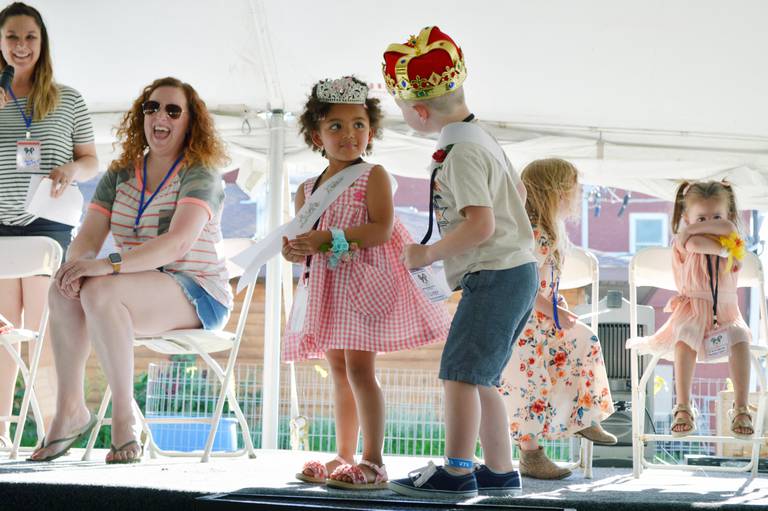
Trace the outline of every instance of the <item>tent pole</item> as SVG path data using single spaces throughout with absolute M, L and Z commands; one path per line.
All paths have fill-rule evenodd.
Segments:
M 282 259 L 278 254 L 267 263 L 265 305 L 263 387 L 262 388 L 262 449 L 278 449 L 279 398 L 280 388 L 281 297 Z M 269 125 L 270 132 L 269 153 L 269 233 L 281 225 L 283 216 L 284 148 L 284 114 L 282 109 L 271 110 Z

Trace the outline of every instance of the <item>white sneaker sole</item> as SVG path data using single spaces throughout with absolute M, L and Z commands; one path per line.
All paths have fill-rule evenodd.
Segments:
M 436 490 L 417 488 L 390 481 L 389 484 L 389 489 L 398 494 L 416 498 L 425 498 L 447 500 L 457 500 L 471 498 L 478 496 L 478 491 L 450 491 Z

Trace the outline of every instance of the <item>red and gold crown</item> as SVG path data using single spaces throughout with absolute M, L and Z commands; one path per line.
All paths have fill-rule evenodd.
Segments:
M 467 72 L 462 51 L 450 37 L 435 26 L 425 28 L 416 36 L 411 36 L 405 44 L 390 44 L 384 54 L 383 73 L 387 88 L 391 94 L 404 100 L 419 100 L 435 98 L 452 92 L 458 89 L 467 77 Z

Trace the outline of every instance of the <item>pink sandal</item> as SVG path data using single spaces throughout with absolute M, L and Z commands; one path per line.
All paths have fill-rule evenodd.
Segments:
M 379 466 L 367 460 L 363 459 L 358 465 L 346 464 L 340 466 L 335 469 L 326 482 L 326 486 L 340 489 L 353 490 L 381 490 L 388 489 L 388 478 L 384 464 Z M 360 465 L 366 466 L 373 470 L 376 475 L 373 482 L 369 482 L 365 474 L 360 467 Z M 352 482 L 343 481 L 338 478 L 341 476 L 348 476 Z
M 295 477 L 300 481 L 313 484 L 326 484 L 328 477 L 328 473 L 326 464 L 316 460 L 312 460 L 305 463 L 302 468 L 301 472 L 297 473 Z M 337 469 L 342 466 L 350 464 L 349 462 L 338 455 L 331 461 L 340 463 Z M 303 472 L 309 470 L 313 475 L 308 475 Z

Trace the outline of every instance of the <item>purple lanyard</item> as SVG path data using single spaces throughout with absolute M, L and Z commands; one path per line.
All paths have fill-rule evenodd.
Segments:
M 31 115 L 28 117 L 20 105 L 17 98 L 11 88 L 9 87 L 8 91 L 13 99 L 17 108 L 21 114 L 23 118 L 26 128 L 26 137 L 28 140 L 31 136 L 31 131 L 30 133 L 31 126 L 33 119 L 33 110 L 31 111 Z
M 552 299 L 553 309 L 553 318 L 555 325 L 558 330 L 562 330 L 562 329 L 559 323 L 558 309 L 557 302 L 558 304 L 559 284 L 560 280 L 559 276 L 555 281 L 554 274 L 554 265 L 552 265 L 551 274 L 551 284 L 550 284 L 553 289 Z
M 147 186 L 147 163 L 148 155 L 145 155 L 143 163 L 143 179 L 139 205 L 137 215 L 135 219 L 133 230 L 135 235 L 137 233 L 141 217 L 159 192 L 164 186 L 184 156 L 183 152 L 172 165 L 159 185 L 149 198 L 145 204 L 145 193 Z

